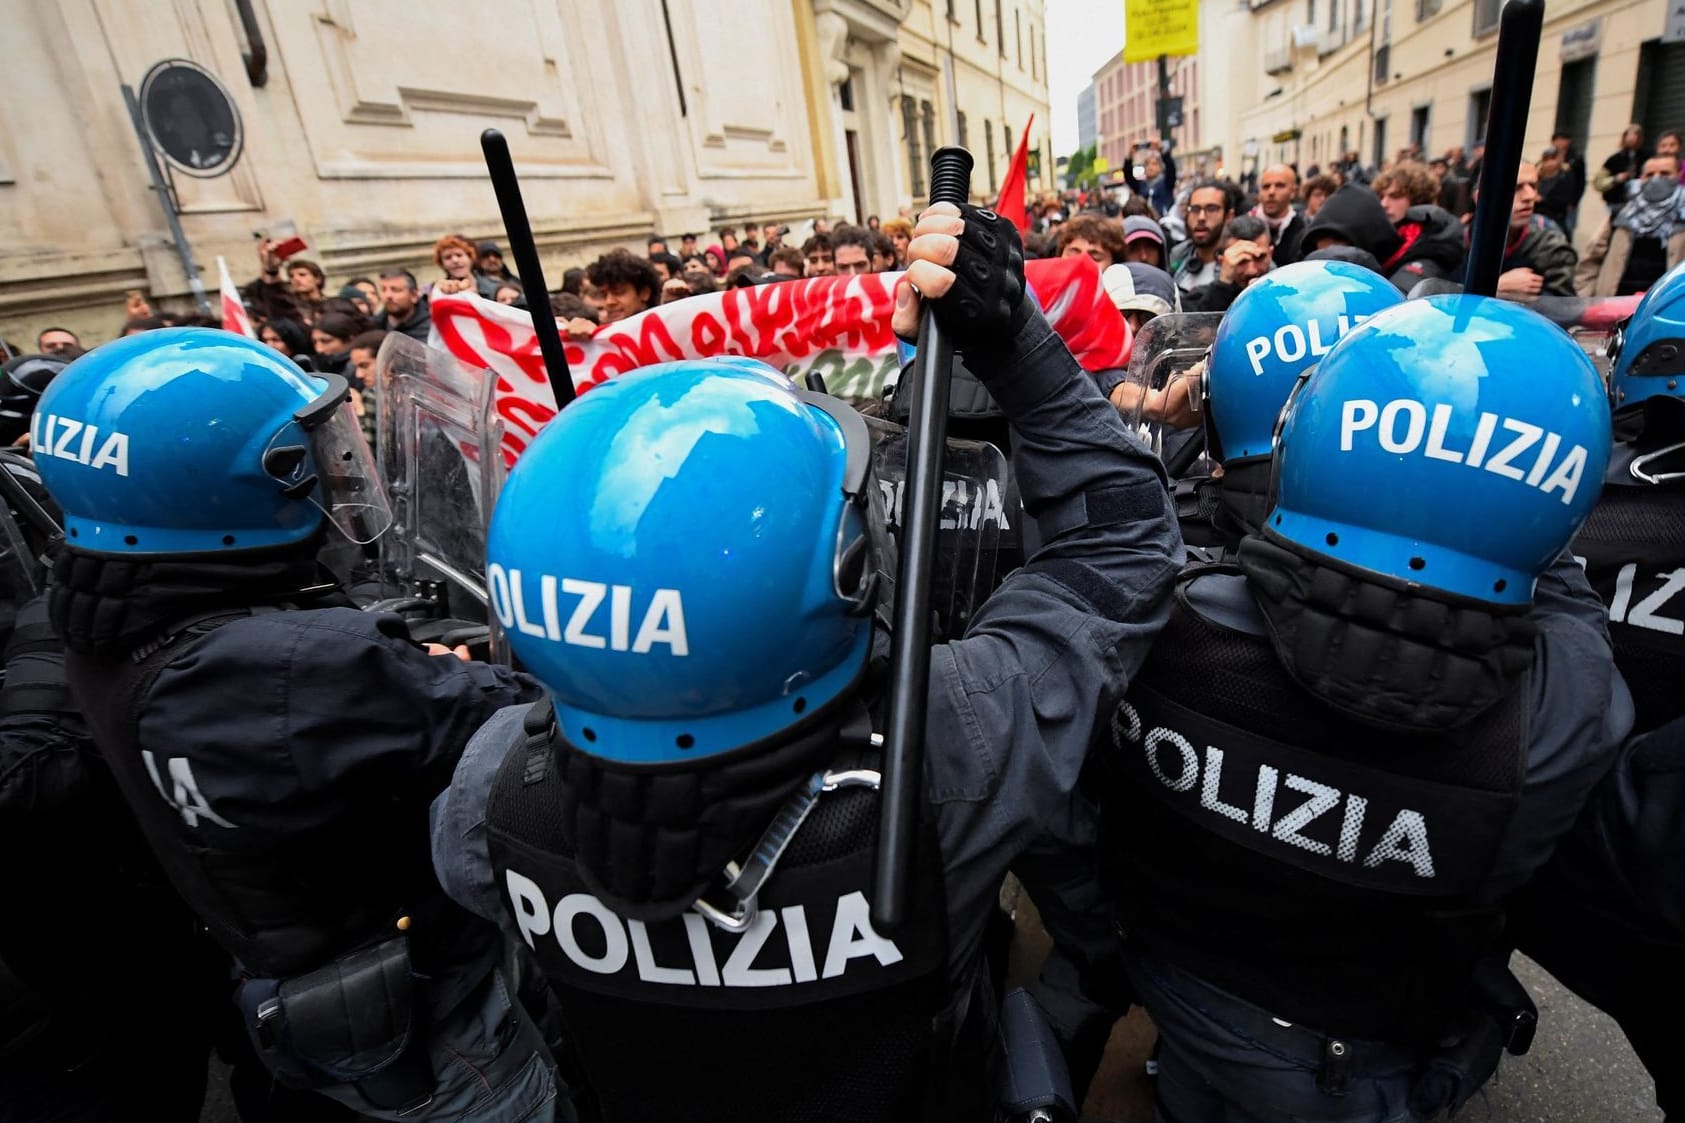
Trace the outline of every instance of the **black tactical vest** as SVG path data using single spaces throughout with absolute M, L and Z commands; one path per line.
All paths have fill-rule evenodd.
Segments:
M 1528 703 L 1525 685 L 1464 728 L 1435 736 L 1395 733 L 1367 725 L 1319 702 L 1288 678 L 1266 638 L 1218 625 L 1187 604 L 1182 584 L 1168 624 L 1114 716 L 1103 753 L 1103 862 L 1131 942 L 1284 1019 L 1327 1032 L 1415 1047 L 1432 1042 L 1467 1005 L 1466 991 L 1474 962 L 1491 947 L 1502 918 L 1483 890 L 1507 833 L 1525 775 Z
M 927 832 L 908 891 L 908 920 L 892 938 L 875 934 L 869 919 L 879 802 L 877 789 L 848 788 L 822 794 L 759 893 L 759 911 L 743 933 L 726 932 L 693 911 L 671 920 L 645 923 L 620 917 L 588 892 L 560 829 L 560 778 L 545 736 L 524 736 L 501 766 L 486 815 L 490 854 L 506 908 L 534 951 L 555 994 L 583 1075 L 603 1120 L 787 1121 L 987 1118 L 989 1087 L 983 1078 L 981 1044 L 967 1048 L 954 1043 L 960 1016 L 947 979 L 946 903 L 936 840 Z
M 1634 734 L 1645 732 L 1685 715 L 1685 486 L 1605 486 L 1597 504 L 1572 544 L 1574 553 L 1584 561 L 1588 579 L 1610 611 L 1610 631 L 1616 665 L 1630 688 L 1636 709 Z
M 225 611 L 185 622 L 172 633 L 126 657 L 100 658 L 68 651 L 65 670 L 109 769 L 170 881 L 220 945 L 255 977 L 284 979 L 315 968 L 370 941 L 390 937 L 400 915 L 413 919 L 412 950 L 422 971 L 434 957 L 453 954 L 446 944 L 459 934 L 458 913 L 437 887 L 431 868 L 426 802 L 402 793 L 370 793 L 365 807 L 345 822 L 313 823 L 286 844 L 237 850 L 208 847 L 185 823 L 184 814 L 161 790 L 171 784 L 168 746 L 155 746 L 149 761 L 138 741 L 138 724 L 148 694 L 161 669 L 218 628 L 256 613 Z
M 21 608 L 5 651 L 6 682 L 0 693 L 0 772 L 12 773 L 19 804 L 0 830 L 0 845 L 14 854 L 27 846 L 30 857 L 0 865 L 0 1010 L 0 1067 L 72 1067 L 129 1028 L 109 1014 L 113 994 L 149 1008 L 168 1002 L 157 1021 L 165 1028 L 198 1016 L 226 984 L 227 960 L 196 934 L 196 922 L 169 885 L 135 825 L 95 747 L 65 677 L 63 648 L 48 620 L 44 595 Z M 124 955 L 110 954 L 113 918 L 119 918 Z

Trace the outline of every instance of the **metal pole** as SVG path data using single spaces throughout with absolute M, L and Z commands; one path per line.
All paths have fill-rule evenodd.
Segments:
M 210 315 L 212 308 L 189 244 L 179 221 L 179 216 L 143 121 L 138 101 L 131 86 L 124 83 L 121 87 L 132 124 L 141 148 L 153 188 L 163 209 L 177 254 L 200 313 Z
M 871 908 L 874 927 L 893 931 L 902 921 L 908 878 L 918 840 L 918 812 L 922 796 L 925 725 L 930 659 L 930 599 L 937 538 L 953 351 L 927 302 L 921 317 L 908 429 L 908 462 L 891 641 L 891 671 L 875 893 Z M 962 205 L 968 200 L 973 159 L 963 148 L 943 147 L 931 157 L 930 201 Z
M 1483 296 L 1495 296 L 1509 233 L 1510 218 L 1523 145 L 1544 17 L 1544 0 L 1510 0 L 1503 8 L 1493 76 L 1492 95 L 1486 127 L 1486 150 L 1481 169 L 1464 284 L 1464 291 Z
M 1168 55 L 1160 54 L 1157 59 L 1158 81 L 1158 99 L 1157 114 L 1162 143 L 1167 150 L 1171 147 L 1170 129 L 1168 123 L 1169 75 L 1168 64 Z

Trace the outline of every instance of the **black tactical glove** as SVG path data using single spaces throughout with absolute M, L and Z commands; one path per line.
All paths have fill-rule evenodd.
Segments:
M 1015 225 L 992 211 L 966 204 L 959 206 L 964 227 L 951 270 L 956 277 L 952 288 L 940 299 L 930 302 L 938 323 L 954 346 L 972 362 L 986 360 L 1009 351 L 1014 338 L 1038 310 L 1025 285 L 1023 248 Z

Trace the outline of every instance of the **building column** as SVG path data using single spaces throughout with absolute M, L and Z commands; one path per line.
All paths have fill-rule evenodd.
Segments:
M 829 196 L 840 201 L 844 214 L 853 215 L 856 203 L 847 150 L 846 133 L 840 99 L 840 88 L 849 81 L 850 70 L 846 60 L 849 28 L 848 20 L 835 11 L 826 11 L 818 14 L 815 18 L 820 57 L 825 79 L 826 106 L 831 136 L 832 159 L 836 161 L 837 179 Z
M 868 191 L 874 198 L 874 209 L 883 219 L 896 215 L 899 210 L 902 191 L 905 146 L 899 143 L 901 120 L 899 100 L 894 96 L 895 80 L 901 57 L 900 45 L 891 39 L 876 44 L 872 51 L 872 69 L 875 73 L 870 112 L 873 131 L 882 134 L 882 142 L 873 146 L 880 152 L 887 153 L 888 159 L 871 159 L 867 172 L 869 179 Z

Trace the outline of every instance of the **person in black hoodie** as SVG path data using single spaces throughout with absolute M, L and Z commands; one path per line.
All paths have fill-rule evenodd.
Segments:
M 1347 185 L 1334 193 L 1305 228 L 1298 251 L 1301 257 L 1329 246 L 1352 246 L 1371 253 L 1381 265 L 1381 271 L 1405 294 L 1424 279 L 1456 276 L 1466 259 L 1462 224 L 1455 216 L 1435 205 L 1412 205 L 1396 228 L 1388 219 L 1377 195 L 1365 186 Z

